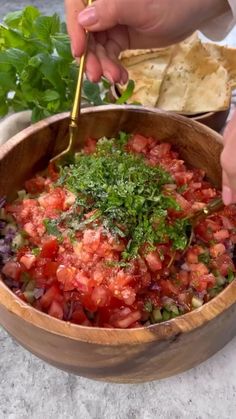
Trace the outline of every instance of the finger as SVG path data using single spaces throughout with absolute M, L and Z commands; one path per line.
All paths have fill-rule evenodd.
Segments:
M 113 61 L 107 54 L 105 49 L 101 44 L 97 44 L 96 47 L 96 54 L 100 62 L 102 68 L 102 72 L 105 77 L 112 83 L 119 82 L 121 79 L 121 74 L 120 67 L 115 63 Z
M 127 0 L 97 0 L 93 5 L 87 8 L 82 12 L 79 15 L 78 19 L 80 24 L 84 27 L 92 31 L 100 31 L 110 29 L 117 25 L 127 25 L 133 27 L 141 27 L 145 25 L 151 15 L 152 17 L 157 7 L 156 2 L 152 1 L 147 2 L 147 0 L 129 0 L 127 3 Z M 142 13 L 145 9 L 146 13 Z
M 86 58 L 86 75 L 89 80 L 94 83 L 96 83 L 101 79 L 102 73 L 102 68 L 99 60 L 96 55 L 96 54 L 91 51 L 89 51 Z M 78 65 L 81 59 L 78 59 Z
M 111 39 L 109 39 L 105 45 L 105 48 L 108 55 L 111 60 L 116 64 L 120 71 L 120 80 L 117 81 L 122 82 L 120 83 L 125 84 L 127 82 L 128 78 L 128 73 L 126 69 L 121 65 L 119 60 L 118 59 L 121 49 L 119 45 L 115 40 Z
M 85 47 L 86 36 L 85 35 L 84 29 L 78 22 L 78 14 L 84 9 L 84 5 L 82 0 L 65 0 L 65 9 L 67 25 L 67 30 L 71 40 L 71 45 L 72 55 L 75 57 L 79 57 L 83 54 Z
M 102 69 L 99 58 L 97 57 L 96 52 L 96 42 L 94 38 L 93 34 L 90 35 L 89 46 L 89 51 L 86 58 L 86 74 L 88 78 L 91 82 L 97 82 L 101 79 L 102 73 Z
M 229 205 L 233 203 L 236 203 L 236 192 L 231 189 L 230 184 L 227 173 L 223 171 L 223 179 L 222 198 L 225 205 Z
M 234 114 L 228 125 L 225 130 L 223 138 L 224 138 L 224 149 L 221 156 L 221 163 L 224 170 L 227 173 L 230 187 L 235 191 L 236 191 L 236 113 L 234 113 Z

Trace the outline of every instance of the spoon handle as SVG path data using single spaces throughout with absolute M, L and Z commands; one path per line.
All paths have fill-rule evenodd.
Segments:
M 85 30 L 86 34 L 86 43 L 84 52 L 80 59 L 79 69 L 78 74 L 76 89 L 75 93 L 74 100 L 70 117 L 70 122 L 69 126 L 70 130 L 70 142 L 69 146 L 70 150 L 73 150 L 77 141 L 76 133 L 78 125 L 78 118 L 80 113 L 81 103 L 81 96 L 83 83 L 83 79 L 85 70 L 86 59 L 88 46 L 89 36 L 89 32 Z M 87 2 L 87 6 L 91 6 L 93 0 L 88 0 Z
M 89 32 L 85 30 L 86 34 L 86 42 L 84 52 L 80 59 L 76 89 L 74 99 L 70 116 L 69 129 L 69 140 L 67 148 L 57 155 L 53 157 L 50 161 L 52 163 L 56 163 L 66 161 L 66 158 L 73 154 L 76 148 L 78 140 L 77 131 L 78 133 L 78 123 L 81 106 L 81 96 L 83 83 L 83 79 L 85 70 L 86 59 L 88 47 L 89 36 Z M 87 6 L 91 6 L 94 0 L 88 0 Z
M 221 197 L 220 199 L 219 197 L 214 199 L 213 200 L 200 210 L 196 212 L 190 217 L 189 218 L 192 222 L 192 223 L 199 220 L 199 219 L 203 219 L 220 210 L 224 208 L 224 204 Z

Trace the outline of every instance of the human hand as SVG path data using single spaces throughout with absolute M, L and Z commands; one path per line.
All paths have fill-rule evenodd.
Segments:
M 222 194 L 225 205 L 228 205 L 232 203 L 236 203 L 236 111 L 228 124 L 225 130 L 224 135 L 224 149 L 221 155 L 221 163 L 223 171 L 223 185 Z
M 89 51 L 86 62 L 86 72 L 90 81 L 97 82 L 103 74 L 111 82 L 126 82 L 128 76 L 126 70 L 122 68 L 118 61 L 118 57 L 121 51 L 127 49 L 140 49 L 162 47 L 179 42 L 187 37 L 194 31 L 199 28 L 209 20 L 222 14 L 230 8 L 227 0 L 177 0 L 96 0 L 92 6 L 85 9 L 84 0 L 65 0 L 65 4 L 68 30 L 71 40 L 73 56 L 79 57 L 83 54 L 85 47 L 85 29 L 92 32 L 89 47 Z

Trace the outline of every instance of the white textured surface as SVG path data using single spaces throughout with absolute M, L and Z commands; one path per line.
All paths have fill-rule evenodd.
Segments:
M 158 382 L 141 385 L 113 385 L 94 382 L 67 374 L 45 364 L 17 345 L 4 331 L 0 329 L 0 419 L 78 419 L 183 419 L 236 419 L 236 338 L 221 351 L 205 363 L 194 369 L 178 376 Z M 63 0 L 45 1 L 33 1 L 29 2 L 17 0 L 10 2 L 1 0 L 1 14 L 4 15 L 7 11 L 21 8 L 29 3 L 37 5 L 50 14 L 51 10 L 63 13 Z M 223 42 L 236 46 L 236 30 Z

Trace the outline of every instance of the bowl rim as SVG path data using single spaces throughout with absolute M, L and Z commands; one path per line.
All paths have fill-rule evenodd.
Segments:
M 54 318 L 45 313 L 39 311 L 21 300 L 5 285 L 0 274 L 0 304 L 6 310 L 25 321 L 25 322 L 52 334 L 63 336 L 69 339 L 95 344 L 101 344 L 105 346 L 130 345 L 137 345 L 141 343 L 149 343 L 162 340 L 176 340 L 181 333 L 189 333 L 195 329 L 203 326 L 231 307 L 236 301 L 236 280 L 230 284 L 218 295 L 213 299 L 199 308 L 183 315 L 165 322 L 144 327 L 132 329 L 112 329 L 82 326 Z M 163 111 L 158 109 L 141 107 L 132 105 L 105 105 L 96 107 L 81 109 L 82 114 L 90 114 L 113 110 L 121 111 L 125 110 L 137 112 L 158 114 L 169 117 L 203 132 L 207 133 L 214 137 L 216 141 L 222 143 L 222 137 L 212 129 L 194 120 L 181 115 Z M 35 133 L 52 124 L 67 119 L 70 113 L 66 112 L 48 118 L 36 123 L 17 134 L 1 147 L 1 159 L 3 159 L 12 147 L 25 140 L 30 134 Z

